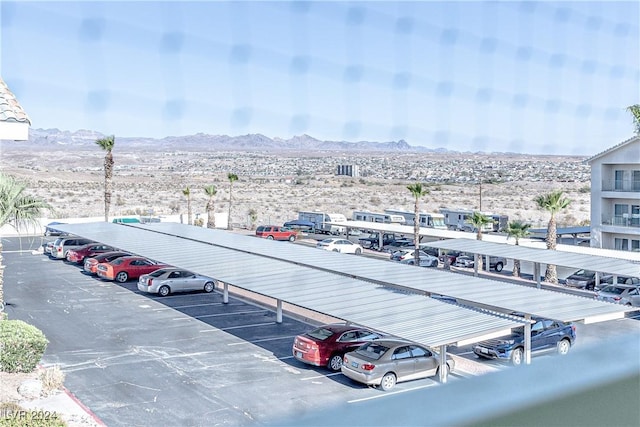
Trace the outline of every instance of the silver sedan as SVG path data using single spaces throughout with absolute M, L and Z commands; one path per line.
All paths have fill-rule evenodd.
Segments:
M 439 375 L 439 355 L 424 347 L 411 341 L 399 340 L 389 340 L 381 339 L 363 345 L 356 350 L 348 353 L 344 356 L 341 370 L 344 375 L 355 381 L 369 385 L 375 385 L 386 391 L 392 388 L 399 382 Z M 447 373 L 453 371 L 455 365 L 454 360 L 448 357 L 446 363 Z
M 139 278 L 137 287 L 139 291 L 158 294 L 165 297 L 171 293 L 177 292 L 194 291 L 200 290 L 209 293 L 213 291 L 215 287 L 213 278 L 199 275 L 189 271 L 177 268 L 162 268 L 149 274 L 143 275 Z

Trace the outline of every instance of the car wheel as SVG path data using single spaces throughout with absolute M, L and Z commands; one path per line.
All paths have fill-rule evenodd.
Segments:
M 560 355 L 566 355 L 569 351 L 571 345 L 569 340 L 566 339 L 560 340 L 557 345 L 557 350 Z
M 169 295 L 170 291 L 169 287 L 165 285 L 162 285 L 158 290 L 158 294 L 163 297 Z
M 214 289 L 214 283 L 212 282 L 206 282 L 204 286 L 204 292 L 209 293 L 211 293 Z
M 122 283 L 127 282 L 128 280 L 128 273 L 124 272 L 120 272 L 116 275 L 115 279 L 117 282 Z
M 522 364 L 524 360 L 524 352 L 522 348 L 517 348 L 512 351 L 511 360 L 512 364 L 516 366 L 518 366 Z
M 270 235 L 268 236 L 267 237 L 268 240 L 272 240 L 275 238 L 271 235 Z
M 293 235 L 291 235 L 288 240 L 291 242 L 294 242 L 295 240 L 295 236 Z
M 335 248 L 331 251 L 335 252 L 339 252 L 340 251 L 336 248 Z
M 500 261 L 499 263 L 497 263 L 495 267 L 495 271 L 500 272 L 503 270 L 503 265 Z
M 430 267 L 438 267 L 438 261 L 435 261 L 431 263 Z
M 391 373 L 387 373 L 382 378 L 380 386 L 382 390 L 386 391 L 390 390 L 395 386 L 396 382 L 396 378 L 395 374 Z
M 342 356 L 339 354 L 335 354 L 329 359 L 328 366 L 329 369 L 335 372 L 340 371 L 342 366 L 343 360 Z
M 356 248 L 355 253 L 357 255 L 361 255 L 362 251 L 360 248 Z

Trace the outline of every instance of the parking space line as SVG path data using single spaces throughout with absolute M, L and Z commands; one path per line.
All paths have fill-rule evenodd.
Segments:
M 198 307 L 212 306 L 217 305 L 224 305 L 228 306 L 235 305 L 233 306 L 241 305 L 243 304 L 230 304 L 232 303 L 225 304 L 221 302 L 216 302 L 218 303 L 195 304 L 191 305 L 175 306 L 167 306 L 153 309 L 156 311 L 171 310 L 180 309 Z M 168 299 L 166 298 L 153 298 L 155 301 Z
M 334 372 L 336 373 L 331 373 L 324 375 L 319 375 L 311 377 L 302 378 L 301 381 L 311 380 L 316 379 L 326 378 L 338 375 L 342 375 L 342 373 L 340 372 Z
M 276 322 L 265 322 L 267 323 L 263 323 L 244 325 L 236 326 L 232 327 L 211 329 L 201 330 L 200 333 L 217 332 L 231 330 L 244 328 L 253 327 L 272 325 L 276 324 L 274 323 Z
M 244 345 L 249 344 L 265 342 L 270 341 L 286 339 L 290 339 L 295 337 L 295 335 L 291 335 L 293 336 L 289 336 L 270 338 L 256 340 L 239 342 L 235 343 L 229 343 L 228 346 Z M 294 356 L 289 356 L 292 357 Z
M 433 383 L 435 384 L 432 384 L 416 387 L 411 388 L 403 390 L 399 390 L 394 392 L 387 392 L 383 394 L 377 395 L 364 398 L 347 401 L 347 403 L 355 403 L 385 397 L 406 392 L 411 391 L 427 388 L 436 386 L 437 384 L 438 383 Z
M 250 311 L 242 311 L 226 313 L 211 314 L 196 316 L 191 316 L 198 319 L 202 318 L 215 317 L 227 316 L 231 315 L 244 314 L 258 313 L 265 312 L 268 310 L 254 310 Z

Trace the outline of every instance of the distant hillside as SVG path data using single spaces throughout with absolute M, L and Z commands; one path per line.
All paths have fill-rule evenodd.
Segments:
M 360 141 L 356 142 L 340 141 L 322 141 L 305 134 L 288 139 L 277 138 L 270 138 L 261 134 L 250 134 L 238 136 L 218 135 L 199 134 L 178 137 L 172 136 L 160 139 L 141 137 L 124 137 L 116 136 L 117 146 L 131 148 L 140 147 L 171 151 L 176 150 L 205 152 L 206 151 L 280 151 L 284 150 L 299 151 L 350 151 L 373 152 L 447 152 L 447 149 L 431 149 L 424 147 L 411 146 L 405 140 L 382 142 Z M 80 130 L 73 132 L 54 129 L 30 129 L 29 143 L 35 149 L 41 149 L 49 145 L 49 149 L 74 147 L 80 149 L 84 147 L 94 147 L 94 142 L 105 135 L 94 131 L 86 130 Z

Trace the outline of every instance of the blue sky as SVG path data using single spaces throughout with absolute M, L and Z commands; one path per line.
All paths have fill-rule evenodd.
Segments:
M 593 155 L 634 135 L 631 116 L 624 108 L 640 102 L 640 1 L 617 2 L 484 2 L 480 1 L 366 2 L 220 2 L 123 1 L 119 2 L 13 2 L 1 0 L 1 75 L 30 117 L 33 128 L 88 129 L 118 136 L 164 137 L 199 133 L 237 135 L 256 133 L 283 138 L 306 134 L 322 140 L 371 141 L 405 140 L 412 145 L 466 151 L 511 151 L 520 153 Z

